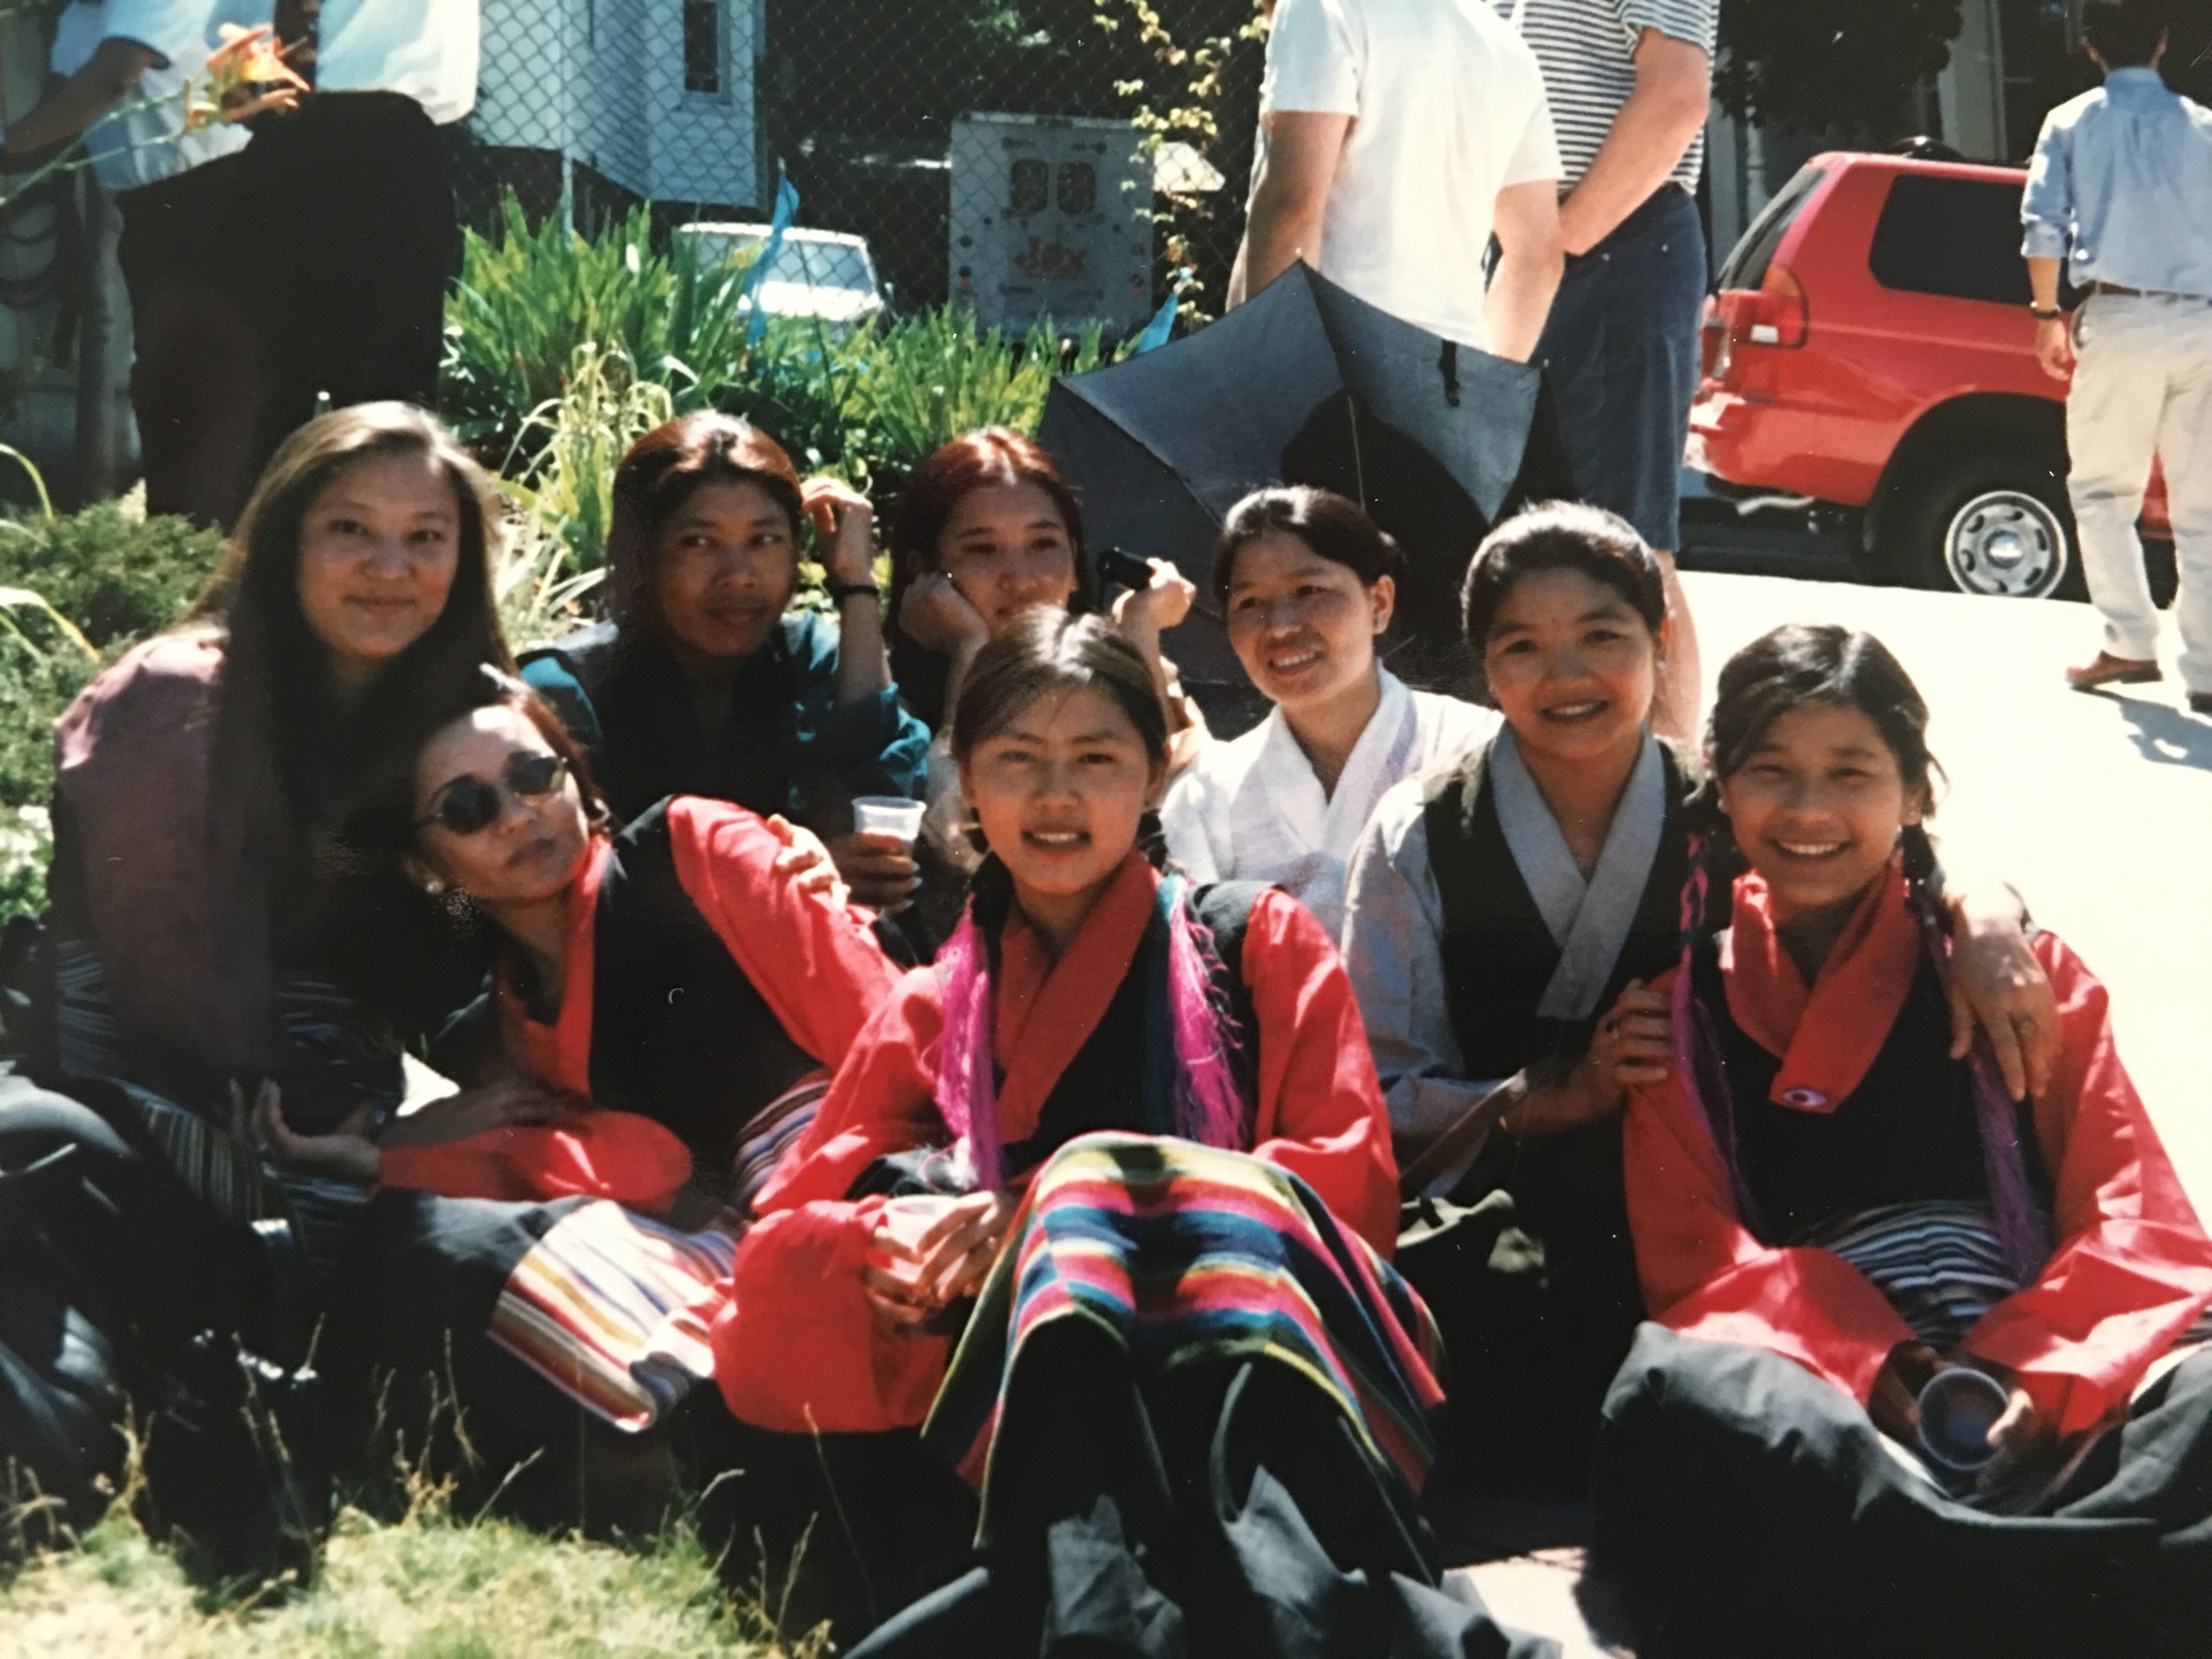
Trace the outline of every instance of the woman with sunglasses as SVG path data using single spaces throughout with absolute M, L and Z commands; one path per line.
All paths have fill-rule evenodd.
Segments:
M 916 868 L 903 842 L 885 832 L 855 832 L 851 804 L 856 796 L 920 796 L 928 733 L 902 705 L 886 658 L 872 510 L 866 499 L 831 479 L 801 480 L 782 447 L 745 421 L 704 411 L 662 425 L 636 441 L 616 471 L 607 552 L 611 619 L 524 658 L 523 672 L 583 742 L 614 813 L 626 820 L 672 794 L 727 799 L 762 815 L 784 814 L 826 836 L 841 872 L 862 902 L 888 908 L 910 896 Z M 811 521 L 828 582 L 829 615 L 795 610 L 803 525 Z
M 436 1386 L 457 1395 L 476 1454 L 472 1474 L 501 1482 L 526 1513 L 629 1526 L 653 1525 L 673 1471 L 667 1435 L 648 1434 L 696 1377 L 710 1374 L 697 1307 L 711 1313 L 756 1192 L 813 1115 L 831 1074 L 898 975 L 825 866 L 809 875 L 778 827 L 729 803 L 675 796 L 612 833 L 578 749 L 544 703 L 518 681 L 489 681 L 477 705 L 435 731 L 423 747 L 404 812 L 391 810 L 384 830 L 409 879 L 438 904 L 482 917 L 500 952 L 493 990 L 448 1029 L 431 1056 L 445 1073 L 479 1088 L 522 1090 L 536 1107 L 488 1130 L 459 1118 L 416 1133 L 403 1118 L 377 1142 L 357 1133 L 302 1138 L 265 1100 L 257 1116 L 272 1148 L 286 1164 L 382 1183 L 362 1240 L 368 1282 L 356 1286 L 331 1369 L 355 1379 L 380 1365 L 399 1375 L 388 1408 L 434 1420 Z

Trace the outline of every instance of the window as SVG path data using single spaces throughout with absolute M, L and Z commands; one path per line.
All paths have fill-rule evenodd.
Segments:
M 686 92 L 719 96 L 723 89 L 723 11 L 721 0 L 683 0 L 681 14 L 684 83 Z
M 1058 171 L 1057 201 L 1061 211 L 1072 215 L 1088 215 L 1096 210 L 1097 176 L 1095 168 L 1087 163 L 1075 162 L 1062 165 Z
M 1049 203 L 1050 169 L 1044 160 L 1033 157 L 1023 157 L 1014 161 L 1010 171 L 1009 214 L 1024 217 L 1043 210 Z
M 1870 272 L 1884 287 L 1898 290 L 2025 307 L 2032 297 L 2021 249 L 2020 186 L 2014 182 L 1906 173 L 1895 179 L 1875 231 L 1870 253 Z
M 1792 178 L 1761 212 L 1720 269 L 1716 285 L 1718 289 L 1759 289 L 1764 280 L 1767 268 L 1801 208 L 1825 176 L 1822 169 L 1808 165 Z

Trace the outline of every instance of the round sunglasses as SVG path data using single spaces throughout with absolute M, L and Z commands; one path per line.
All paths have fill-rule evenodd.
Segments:
M 452 834 L 465 836 L 480 832 L 497 821 L 502 810 L 502 790 L 525 802 L 541 799 L 557 792 L 570 767 L 566 758 L 549 753 L 518 752 L 510 757 L 502 772 L 499 786 L 472 775 L 453 782 L 431 814 L 414 822 L 416 829 L 435 824 Z

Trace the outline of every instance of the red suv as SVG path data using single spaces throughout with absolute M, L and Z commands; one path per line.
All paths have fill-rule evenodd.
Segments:
M 2037 365 L 2018 212 L 2025 174 L 2016 169 L 1882 155 L 1833 152 L 1815 157 L 1766 207 L 1724 264 L 1704 317 L 1702 383 L 1693 413 L 1687 464 L 1713 476 L 1724 495 L 1773 495 L 1856 512 L 1863 570 L 1874 578 L 2011 597 L 2084 594 L 2065 481 L 2064 387 Z M 2154 476 L 2142 530 L 2168 540 L 2162 482 Z

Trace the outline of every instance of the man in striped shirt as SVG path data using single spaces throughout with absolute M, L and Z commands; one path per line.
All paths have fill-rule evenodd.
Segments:
M 1622 514 L 1659 553 L 1674 625 L 1669 663 L 1660 682 L 1654 723 L 1667 735 L 1694 738 L 1701 687 L 1697 640 L 1671 558 L 1679 539 L 1679 471 L 1698 376 L 1700 318 L 1709 275 L 1703 232 L 1693 197 L 1701 166 L 1718 0 L 1492 0 L 1533 50 L 1541 69 L 1563 162 L 1560 219 L 1568 265 L 1535 356 L 1549 370 L 1574 472 L 1586 498 Z

